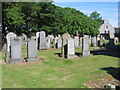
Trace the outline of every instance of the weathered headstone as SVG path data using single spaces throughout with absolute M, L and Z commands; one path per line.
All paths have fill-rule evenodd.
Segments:
M 89 41 L 89 36 L 85 35 L 84 35 L 83 39 L 83 43 L 82 54 L 84 56 L 89 56 L 90 54 L 89 47 L 89 43 L 88 39 Z
M 89 35 L 89 44 L 91 47 L 91 35 Z
M 77 36 L 75 36 L 74 39 L 75 48 L 79 48 L 79 37 Z
M 80 37 L 80 48 L 82 48 L 83 38 L 84 37 Z
M 58 37 L 55 37 L 53 40 L 53 47 L 56 48 L 57 48 L 57 43 Z
M 96 37 L 95 35 L 94 38 L 93 36 L 91 42 L 92 40 L 92 46 L 95 47 L 97 46 L 97 44 L 96 40 L 97 42 Z
M 15 37 L 16 37 L 16 34 L 12 32 L 10 32 L 6 35 L 7 43 L 7 52 L 10 52 L 10 38 Z
M 28 56 L 26 60 L 28 62 L 34 62 L 39 60 L 37 57 L 37 49 L 36 40 L 35 39 L 31 39 L 28 41 L 27 50 L 27 54 Z
M 70 37 L 71 36 L 67 33 L 66 33 L 62 35 L 62 50 L 61 48 L 62 53 L 62 57 L 67 58 L 67 41 Z
M 50 36 L 48 35 L 46 39 L 47 41 L 47 48 L 50 48 L 51 44 L 50 40 Z
M 40 40 L 39 44 L 39 48 L 40 50 L 47 49 L 47 44 L 46 35 L 44 31 L 41 31 L 40 34 L 40 38 L 39 42 Z
M 39 48 L 38 45 L 39 47 L 39 42 L 40 32 L 36 32 L 36 42 L 37 48 Z
M 104 42 L 103 36 L 101 34 L 100 38 L 98 47 L 99 45 L 99 47 L 103 46 Z
M 20 38 L 16 37 L 12 37 L 10 40 L 10 58 L 8 58 L 10 63 L 12 64 L 21 63 L 23 62 L 22 57 L 22 43 Z
M 58 37 L 57 44 L 57 48 L 61 48 L 62 46 L 62 41 L 61 37 Z
M 75 53 L 74 40 L 71 38 L 69 38 L 67 44 L 67 57 L 68 59 L 73 58 L 77 57 L 76 56 Z
M 21 36 L 22 44 L 26 44 L 27 42 L 26 43 L 27 39 L 27 34 L 26 36 L 23 32 Z

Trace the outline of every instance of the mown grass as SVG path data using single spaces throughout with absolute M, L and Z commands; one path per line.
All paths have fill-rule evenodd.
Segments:
M 48 50 L 39 50 L 38 53 L 39 58 L 43 58 L 44 60 L 45 61 L 40 61 L 35 63 L 25 64 L 14 65 L 8 64 L 3 64 L 2 67 L 2 72 L 3 82 L 2 80 L 3 86 L 1 87 L 6 88 L 84 88 L 88 87 L 84 85 L 85 80 L 86 81 L 93 80 L 101 78 L 104 78 L 110 75 L 105 70 L 101 70 L 101 68 L 109 67 L 113 67 L 117 68 L 118 66 L 118 59 L 119 58 L 110 56 L 102 55 L 97 55 L 85 57 L 78 57 L 74 59 L 67 59 L 59 57 L 58 54 L 62 51 L 59 49 L 50 49 Z M 26 57 L 26 48 L 24 45 L 23 50 L 23 57 Z M 80 52 L 82 50 L 80 49 L 76 49 L 76 52 Z M 92 51 L 95 48 L 91 48 Z

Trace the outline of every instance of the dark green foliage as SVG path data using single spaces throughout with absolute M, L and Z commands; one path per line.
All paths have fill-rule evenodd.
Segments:
M 101 18 L 99 18 L 99 14 L 97 13 L 96 12 L 91 14 L 90 17 L 87 16 L 83 13 L 73 8 L 69 8 L 69 7 L 64 8 L 57 6 L 56 6 L 50 2 L 29 2 L 15 2 L 10 3 L 6 2 L 8 3 L 3 3 L 3 27 L 8 27 L 7 31 L 10 32 L 10 31 L 14 32 L 19 35 L 22 33 L 26 33 L 29 36 L 33 35 L 38 31 L 44 31 L 48 34 L 54 34 L 54 35 L 58 34 L 62 34 L 67 32 L 71 34 L 75 35 L 76 33 L 77 32 L 81 34 L 90 34 L 95 35 L 99 34 L 98 27 L 99 29 L 100 23 Z M 5 32 L 3 33 L 6 33 L 5 28 L 3 28 Z

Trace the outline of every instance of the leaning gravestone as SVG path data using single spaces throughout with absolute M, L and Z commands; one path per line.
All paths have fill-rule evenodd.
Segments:
M 58 37 L 57 44 L 57 48 L 61 48 L 62 46 L 62 41 L 61 37 Z
M 90 55 L 89 46 L 89 36 L 85 35 L 84 35 L 83 39 L 83 43 L 82 54 L 84 56 L 89 56 Z
M 10 55 L 9 62 L 12 64 L 22 63 L 23 62 L 22 57 L 22 44 L 21 39 L 17 37 L 14 37 L 10 39 L 10 47 L 11 45 L 10 51 Z
M 67 58 L 67 41 L 70 37 L 71 36 L 67 33 L 66 33 L 62 35 L 62 50 L 61 48 L 62 52 L 62 57 Z
M 75 36 L 74 39 L 75 48 L 79 48 L 79 37 L 77 36 Z
M 44 31 L 41 31 L 40 34 L 40 38 L 39 42 L 40 40 L 39 45 L 39 49 L 42 50 L 47 49 L 47 44 L 46 35 Z
M 34 62 L 39 60 L 37 57 L 37 49 L 36 40 L 35 39 L 31 39 L 28 41 L 27 48 L 27 54 L 28 56 L 26 60 L 28 62 Z
M 71 58 L 75 58 L 76 57 L 75 52 L 74 42 L 73 38 L 69 38 L 67 44 L 67 58 L 70 59 Z
M 10 52 L 10 38 L 15 37 L 16 37 L 16 34 L 12 32 L 10 32 L 6 35 L 7 43 L 7 52 Z

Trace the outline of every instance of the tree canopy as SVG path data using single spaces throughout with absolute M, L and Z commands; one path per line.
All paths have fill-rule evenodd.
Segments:
M 71 34 L 75 35 L 76 33 L 77 32 L 81 34 L 88 34 L 95 35 L 99 34 L 98 28 L 100 27 L 100 23 L 102 19 L 98 13 L 96 12 L 91 13 L 91 15 L 89 16 L 83 14 L 85 13 L 80 12 L 80 11 L 73 8 L 66 7 L 64 8 L 54 5 L 52 2 L 4 2 L 3 5 L 3 25 L 4 33 L 11 32 L 11 31 L 19 35 L 22 33 L 24 33 L 28 35 L 34 34 L 38 31 L 44 31 L 48 34 L 62 34 L 67 32 Z M 7 30 L 4 28 L 7 27 Z

